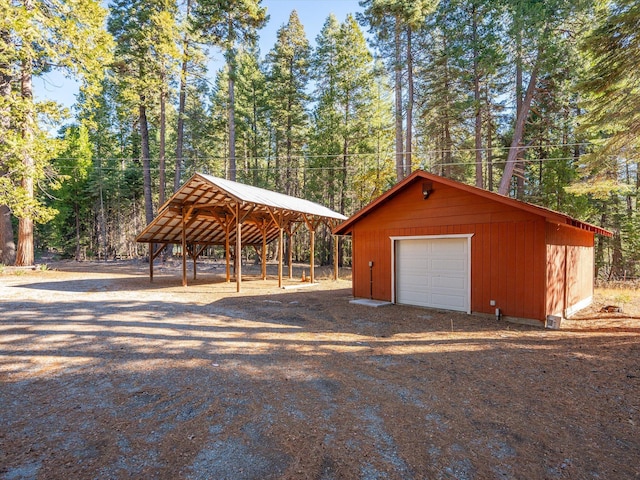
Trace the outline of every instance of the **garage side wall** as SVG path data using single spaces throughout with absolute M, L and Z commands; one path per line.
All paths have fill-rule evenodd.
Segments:
M 548 223 L 546 228 L 547 246 L 547 272 L 546 276 L 547 290 L 547 299 L 546 303 L 547 315 L 569 317 L 578 310 L 587 306 L 591 303 L 594 285 L 594 237 L 593 233 L 565 226 Z
M 504 315 L 519 318 L 545 320 L 546 255 L 545 244 L 545 220 L 540 216 L 454 188 L 434 183 L 433 190 L 427 200 L 423 199 L 421 182 L 417 181 L 358 221 L 353 228 L 353 293 L 355 297 L 370 298 L 392 301 L 391 237 L 464 234 L 473 234 L 471 241 L 471 311 L 493 314 L 499 307 Z M 490 305 L 491 300 L 495 301 L 495 306 Z M 374 264 L 370 270 L 369 261 Z

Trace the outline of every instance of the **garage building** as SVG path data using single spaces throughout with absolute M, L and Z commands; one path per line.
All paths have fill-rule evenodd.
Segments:
M 539 325 L 568 317 L 591 303 L 594 283 L 594 234 L 612 236 L 607 230 L 574 219 L 566 215 L 422 171 L 417 171 L 337 227 L 333 232 L 338 235 L 352 235 L 353 295 L 358 298 L 368 298 L 402 304 L 474 313 L 496 314 L 496 308 L 506 319 Z

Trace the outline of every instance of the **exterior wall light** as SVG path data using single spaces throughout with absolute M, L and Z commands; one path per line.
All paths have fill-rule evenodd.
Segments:
M 422 185 L 422 190 L 423 198 L 426 200 L 429 196 L 431 193 L 433 189 L 433 185 L 431 181 L 424 181 Z

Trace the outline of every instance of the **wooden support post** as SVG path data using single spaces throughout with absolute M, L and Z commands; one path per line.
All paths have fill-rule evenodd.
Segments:
M 185 288 L 187 285 L 187 277 L 186 258 L 187 254 L 186 231 L 186 227 L 185 210 L 183 206 L 182 211 L 182 222 L 181 220 L 182 228 L 181 236 L 182 256 L 182 284 Z
M 315 258 L 315 229 L 310 229 L 310 282 L 314 284 L 315 278 L 314 274 Z
M 193 279 L 196 280 L 197 272 L 196 274 L 197 260 L 197 255 L 198 257 L 197 249 L 197 245 L 194 245 L 193 248 L 192 256 L 193 262 Z
M 242 248 L 241 237 L 242 225 L 240 217 L 240 207 L 239 203 L 236 207 L 236 246 L 235 250 L 236 278 L 237 292 L 240 292 L 241 288 L 241 273 L 242 267 L 241 262 Z
M 149 269 L 150 281 L 152 284 L 153 280 L 153 276 L 154 270 L 153 272 L 154 266 L 154 245 L 151 241 L 149 244 Z
M 334 259 L 334 281 L 337 281 L 339 277 L 339 238 L 337 235 L 333 235 Z
M 229 226 L 227 224 L 226 228 L 225 245 L 226 271 L 226 282 L 229 283 L 230 281 L 230 237 Z
M 282 226 L 279 226 L 279 231 L 278 254 L 278 287 L 282 289 L 283 266 L 283 244 L 284 230 Z
M 288 273 L 289 279 L 293 279 L 293 263 L 292 242 L 292 238 L 293 234 L 291 229 L 289 225 L 287 235 L 287 239 L 288 261 Z
M 267 275 L 266 266 L 267 254 L 266 256 L 267 248 L 267 231 L 265 227 L 262 232 L 262 250 L 261 254 L 262 274 L 262 279 L 266 281 Z
M 307 215 L 303 215 L 304 220 L 310 233 L 310 282 L 314 284 L 315 278 L 315 274 L 314 270 L 315 262 L 315 231 L 319 223 L 311 217 L 307 217 Z

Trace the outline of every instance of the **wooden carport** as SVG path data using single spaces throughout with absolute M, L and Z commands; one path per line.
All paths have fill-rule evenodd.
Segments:
M 284 234 L 287 232 L 289 277 L 292 277 L 292 259 L 291 238 L 301 225 L 306 225 L 310 233 L 310 281 L 314 281 L 315 230 L 323 223 L 331 229 L 347 217 L 314 202 L 204 174 L 196 173 L 160 208 L 158 215 L 137 237 L 135 241 L 149 244 L 149 256 L 150 280 L 153 281 L 153 261 L 168 244 L 180 244 L 182 251 L 182 284 L 187 286 L 187 254 L 192 258 L 195 278 L 197 259 L 206 247 L 216 245 L 225 246 L 226 268 L 226 281 L 230 282 L 230 254 L 232 244 L 235 250 L 235 273 L 238 293 L 241 288 L 241 250 L 246 246 L 261 248 L 262 278 L 266 280 L 266 253 L 268 244 L 278 238 L 278 284 L 282 287 L 283 269 Z M 337 279 L 337 254 L 334 254 L 334 275 Z M 337 249 L 337 240 L 334 236 L 334 253 Z

